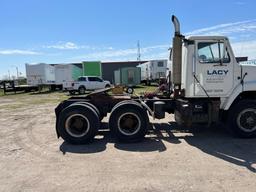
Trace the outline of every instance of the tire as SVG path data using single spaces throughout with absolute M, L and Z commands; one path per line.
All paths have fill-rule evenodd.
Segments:
M 106 88 L 110 88 L 111 87 L 108 83 L 105 87 Z
M 86 88 L 83 86 L 81 86 L 81 88 L 80 86 L 78 90 L 80 95 L 81 95 L 85 94 Z
M 101 114 L 98 108 L 94 105 L 88 102 L 76 102 L 72 104 L 69 106 L 75 105 L 79 105 L 77 104 L 82 105 L 86 107 L 87 106 L 91 107 L 97 114 L 99 118 L 100 122 L 104 117 L 105 116 Z
M 120 102 L 117 107 L 114 107 L 109 120 L 109 126 L 112 133 L 119 141 L 124 142 L 136 142 L 142 140 L 147 132 L 149 120 L 146 112 L 141 105 L 132 103 L 124 103 L 120 104 Z
M 85 144 L 91 142 L 97 133 L 100 126 L 100 123 L 98 115 L 94 109 L 89 106 L 78 104 L 73 104 L 64 109 L 60 114 L 57 126 L 58 131 L 61 137 L 67 142 L 71 144 Z
M 192 126 L 192 122 L 188 120 L 184 120 L 182 117 L 182 114 L 177 110 L 175 110 L 174 113 L 174 117 L 175 121 L 179 126 L 184 127 L 191 128 Z
M 230 114 L 228 119 L 229 127 L 233 134 L 236 136 L 243 138 L 249 138 L 256 137 L 256 102 L 252 100 L 244 100 L 242 101 L 241 101 L 233 107 L 231 109 L 228 114 Z
M 134 90 L 132 87 L 128 87 L 126 91 L 128 94 L 133 94 Z

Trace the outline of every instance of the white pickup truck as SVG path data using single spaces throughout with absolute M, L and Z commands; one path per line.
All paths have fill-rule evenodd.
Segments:
M 93 90 L 107 88 L 111 86 L 110 82 L 109 81 L 105 81 L 99 77 L 93 76 L 82 76 L 78 78 L 78 80 L 73 83 L 72 84 L 72 88 L 73 89 L 69 90 L 70 94 L 75 94 L 75 92 L 78 92 L 80 94 L 84 94 L 86 90 Z

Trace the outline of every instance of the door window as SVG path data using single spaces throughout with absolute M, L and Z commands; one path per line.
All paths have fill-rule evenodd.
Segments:
M 98 82 L 103 82 L 103 80 L 97 77 L 88 77 L 89 81 Z
M 224 47 L 225 47 L 223 42 L 201 42 L 199 43 L 198 44 L 198 58 L 200 63 L 229 63 L 230 61 L 230 57 L 226 48 L 224 52 Z
M 86 78 L 87 77 L 82 77 L 78 78 L 78 81 L 87 81 Z

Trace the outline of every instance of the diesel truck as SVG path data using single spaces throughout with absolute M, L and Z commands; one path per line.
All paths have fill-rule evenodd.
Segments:
M 166 113 L 170 113 L 174 114 L 176 122 L 185 126 L 189 126 L 200 123 L 209 126 L 213 123 L 223 122 L 227 125 L 233 134 L 238 137 L 249 138 L 256 137 L 256 65 L 239 64 L 236 60 L 228 38 L 224 36 L 196 36 L 186 37 L 180 33 L 180 24 L 176 16 L 172 16 L 172 20 L 175 30 L 171 54 L 172 65 L 169 75 L 169 94 L 151 98 L 129 95 L 115 95 L 108 92 L 111 88 L 96 91 L 83 97 L 72 97 L 60 103 L 55 110 L 56 116 L 56 128 L 57 136 L 62 138 L 67 142 L 73 144 L 83 144 L 93 140 L 97 133 L 100 127 L 102 118 L 109 114 L 109 129 L 117 139 L 123 142 L 131 142 L 141 140 L 147 133 L 149 122 L 149 115 L 156 119 L 164 119 Z

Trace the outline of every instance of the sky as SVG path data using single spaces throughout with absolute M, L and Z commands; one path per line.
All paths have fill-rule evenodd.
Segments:
M 174 30 L 171 21 L 171 15 L 174 14 L 180 19 L 182 33 L 186 35 L 224 35 L 229 37 L 233 47 L 236 56 L 249 56 L 249 59 L 256 59 L 256 14 L 255 10 L 256 4 L 256 0 L 216 0 L 212 1 L 198 0 L 119 0 L 19 0 L 0 0 L 0 80 L 8 75 L 8 70 L 11 76 L 16 74 L 16 68 L 24 77 L 25 73 L 25 63 L 46 63 L 50 64 L 57 63 L 68 63 L 86 61 L 128 61 L 137 60 L 137 42 L 140 41 L 142 60 L 155 59 L 167 59 L 168 55 L 168 49 L 171 45 L 172 38 Z

